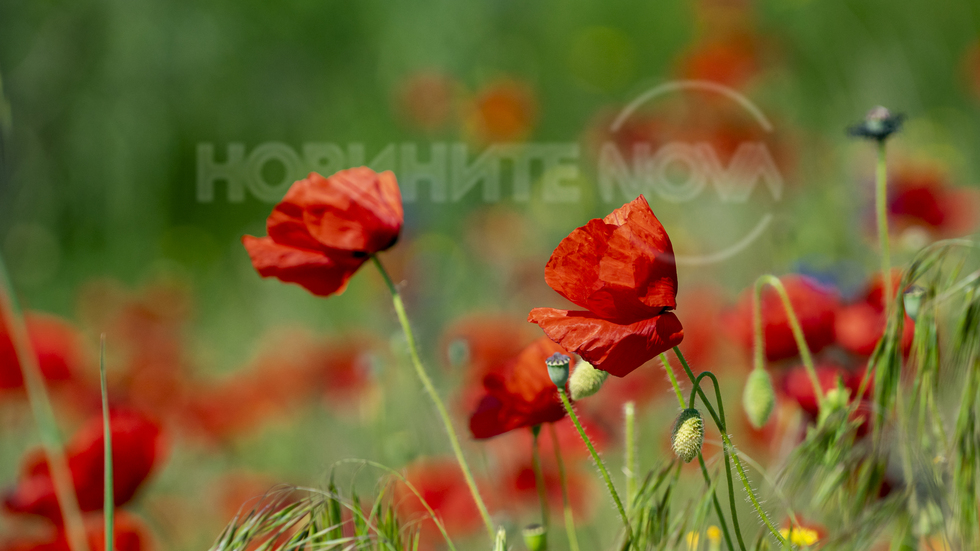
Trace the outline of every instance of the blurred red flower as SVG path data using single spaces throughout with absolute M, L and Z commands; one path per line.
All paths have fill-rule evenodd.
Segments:
M 501 483 L 497 490 L 501 503 L 507 504 L 508 509 L 519 511 L 532 511 L 537 512 L 540 502 L 535 474 L 530 452 L 524 461 L 514 466 L 499 479 Z M 576 520 L 583 520 L 590 516 L 594 507 L 593 497 L 595 490 L 592 476 L 583 476 L 578 470 L 565 465 L 565 472 L 569 503 Z M 550 516 L 554 519 L 561 519 L 563 509 L 563 499 L 560 475 L 553 454 L 542 454 L 541 465 L 546 497 L 549 505 Z M 579 446 L 584 447 L 579 440 Z
M 548 374 L 544 361 L 554 353 L 568 354 L 563 347 L 542 336 L 526 348 L 516 357 L 487 374 L 483 381 L 485 394 L 470 419 L 470 430 L 475 439 L 486 439 L 521 427 L 529 427 L 559 420 L 564 417 L 565 412 L 555 386 Z
M 56 316 L 40 313 L 30 312 L 25 315 L 26 328 L 42 374 L 47 381 L 54 382 L 69 380 L 82 364 L 82 357 L 79 333 L 70 323 Z M 24 383 L 22 373 L 11 334 L 0 317 L 0 390 L 22 388 Z
M 650 359 L 681 342 L 683 331 L 680 321 L 671 311 L 676 305 L 677 278 L 671 242 L 663 227 L 642 195 L 602 219 L 594 219 L 565 238 L 554 251 L 545 269 L 545 280 L 551 288 L 587 311 L 573 311 L 550 308 L 535 308 L 530 312 L 528 320 L 539 325 L 548 337 L 600 369 L 618 377 L 623 377 Z
M 861 419 L 862 423 L 857 432 L 858 437 L 865 435 L 869 428 L 868 424 L 870 409 L 870 405 L 866 403 L 866 399 L 872 391 L 873 381 L 869 381 L 863 397 L 857 397 L 863 377 L 863 373 L 849 371 L 838 365 L 831 362 L 825 362 L 815 366 L 816 373 L 821 387 L 825 394 L 831 390 L 837 388 L 838 378 L 849 393 L 849 403 L 858 399 L 862 401 L 852 419 Z M 819 406 L 813 385 L 804 367 L 800 365 L 786 372 L 780 381 L 780 389 L 786 397 L 796 402 L 811 421 L 817 419 L 819 414 Z
M 293 184 L 281 203 L 275 207 L 267 222 L 268 237 L 244 236 L 242 240 L 256 270 L 264 277 L 275 277 L 285 282 L 297 283 L 319 297 L 342 293 L 354 272 L 375 253 L 388 249 L 397 241 L 403 222 L 401 195 L 394 174 L 389 171 L 378 174 L 366 166 L 341 171 L 327 178 L 315 173 Z
M 884 333 L 886 325 L 884 302 L 884 283 L 882 275 L 878 272 L 872 279 L 865 293 L 853 302 L 844 306 L 839 310 L 835 323 L 836 338 L 839 345 L 846 350 L 859 356 L 866 357 L 871 355 Z M 902 347 L 903 353 L 908 354 L 911 349 L 914 335 L 914 321 L 906 315 L 903 324 Z M 902 270 L 895 267 L 892 271 L 892 298 L 898 292 L 902 276 Z
M 157 424 L 134 412 L 118 411 L 112 413 L 110 418 L 113 450 L 113 476 L 115 505 L 120 506 L 130 501 L 164 453 L 160 430 Z M 68 443 L 65 450 L 78 498 L 80 508 L 83 512 L 100 511 L 104 504 L 104 453 L 103 420 L 99 417 L 87 421 Z M 18 483 L 5 497 L 3 505 L 11 512 L 44 516 L 60 524 L 61 514 L 45 455 L 39 451 L 27 454 Z
M 816 353 L 835 341 L 835 320 L 839 305 L 839 298 L 836 290 L 806 276 L 792 274 L 780 278 L 799 321 L 804 337 L 811 352 Z M 799 353 L 782 300 L 774 289 L 768 287 L 763 290 L 761 298 L 761 311 L 763 322 L 766 357 L 770 362 L 796 357 Z M 734 337 L 744 345 L 746 349 L 751 350 L 754 342 L 754 325 L 752 305 L 753 288 L 749 288 L 743 292 L 735 308 L 724 317 Z
M 478 94 L 469 108 L 466 120 L 470 133 L 479 141 L 483 143 L 521 141 L 530 134 L 537 116 L 537 106 L 534 94 L 531 88 L 523 83 L 512 80 L 501 80 L 484 87 Z
M 426 132 L 436 131 L 445 126 L 453 114 L 455 89 L 458 85 L 453 78 L 437 71 L 429 70 L 411 75 L 402 82 L 397 93 L 396 101 L 398 110 L 406 120 L 414 126 Z
M 135 517 L 120 511 L 115 515 L 114 545 L 115 551 L 147 551 L 152 549 L 151 541 L 142 522 Z M 44 537 L 36 537 L 15 539 L 6 541 L 0 541 L 0 551 L 72 551 L 67 540 L 66 534 L 59 526 L 54 533 Z M 87 519 L 85 526 L 89 549 L 91 551 L 105 551 L 105 540 L 104 519 L 100 516 Z
M 482 525 L 480 514 L 456 460 L 450 457 L 421 458 L 407 467 L 403 476 L 417 491 L 443 524 L 450 537 L 460 537 L 468 535 L 479 529 Z M 428 543 L 423 548 L 436 547 L 443 539 L 425 507 L 419 499 L 402 480 L 395 482 L 394 493 L 396 506 L 403 522 L 421 521 L 422 542 Z
M 909 230 L 925 232 L 927 239 L 956 237 L 967 234 L 976 229 L 980 214 L 980 192 L 974 189 L 953 187 L 949 181 L 949 177 L 942 168 L 930 164 L 906 165 L 900 166 L 889 175 L 888 216 L 892 231 L 899 235 L 906 234 Z M 925 243 L 912 243 L 918 247 Z
M 740 88 L 760 72 L 760 64 L 757 58 L 758 45 L 757 40 L 752 34 L 743 32 L 731 32 L 721 37 L 699 42 L 682 57 L 678 72 L 680 77 L 691 80 L 703 80 L 715 82 L 729 87 Z

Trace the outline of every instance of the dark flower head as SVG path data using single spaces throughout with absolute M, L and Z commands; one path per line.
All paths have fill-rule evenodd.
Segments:
M 870 111 L 862 122 L 848 127 L 847 131 L 850 136 L 883 141 L 891 135 L 899 130 L 905 118 L 904 114 L 893 114 L 887 109 L 881 106 L 877 106 Z

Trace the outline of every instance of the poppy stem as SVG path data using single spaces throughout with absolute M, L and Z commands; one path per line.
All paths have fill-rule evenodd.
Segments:
M 540 457 L 539 442 L 539 436 L 542 425 L 536 425 L 530 428 L 533 437 L 532 450 L 532 464 L 535 476 L 535 481 L 541 509 L 541 524 L 547 531 L 549 524 L 549 513 L 545 481 L 543 474 Z
M 883 299 L 885 319 L 888 319 L 893 293 L 891 268 L 889 228 L 887 214 L 887 175 L 886 152 L 886 140 L 878 140 L 877 147 L 876 188 L 876 208 L 879 239 L 881 250 L 881 265 L 884 288 Z
M 678 400 L 681 409 L 686 409 L 686 407 L 683 394 L 666 353 L 661 353 L 660 356 L 663 366 L 668 375 Z
M 71 551 L 90 551 L 72 475 L 63 449 L 61 436 L 43 377 L 25 323 L 4 262 L 0 255 L 0 320 L 9 332 L 21 371 L 29 403 L 39 432 L 60 510 L 64 523 L 67 538 Z
M 667 372 L 677 397 L 679 405 L 682 410 L 687 408 L 682 392 L 666 353 L 663 353 L 659 355 L 664 368 Z M 717 496 L 717 492 L 713 490 L 712 495 L 714 508 L 723 532 L 727 546 L 729 551 L 734 551 L 726 520 L 719 500 Z M 699 452 L 698 457 L 705 483 L 708 488 L 712 488 L 712 481 L 710 475 L 707 470 L 703 458 L 703 454 Z
M 104 441 L 104 503 L 103 510 L 105 526 L 105 551 L 115 551 L 114 542 L 114 474 L 112 438 L 110 418 L 105 360 L 106 354 L 106 336 L 103 332 L 100 341 L 100 378 L 102 402 Z
M 392 301 L 399 321 L 407 341 L 412 362 L 418 376 L 433 402 L 444 425 L 452 448 L 471 493 L 483 520 L 491 540 L 495 540 L 496 536 L 491 517 L 477 487 L 465 458 L 450 417 L 446 408 L 438 394 L 421 361 L 416 343 L 401 296 L 389 275 L 376 255 L 372 255 L 372 259 L 392 295 Z
M 567 538 L 568 538 L 570 551 L 579 551 L 579 547 L 576 534 L 573 513 L 569 500 L 567 484 L 559 442 L 555 428 L 554 423 L 550 423 L 549 428 L 555 453 L 558 470 L 562 491 L 564 514 L 564 520 Z
M 608 490 L 616 505 L 628 534 L 631 542 L 633 538 L 630 523 L 620 498 L 614 486 L 608 471 L 604 463 L 595 448 L 591 440 L 586 433 L 575 412 L 564 388 L 558 387 L 558 392 L 567 413 L 578 431 L 581 438 L 586 445 L 604 480 Z
M 629 401 L 624 405 L 625 439 L 625 455 L 626 495 L 626 509 L 628 515 L 632 513 L 632 505 L 635 493 L 636 477 L 636 461 L 635 404 L 633 401 Z
M 757 279 L 754 287 L 753 300 L 754 340 L 754 369 L 764 369 L 765 358 L 764 353 L 764 333 L 761 309 L 761 298 L 762 290 L 767 284 L 775 289 L 781 300 L 804 367 L 813 386 L 818 405 L 822 407 L 824 399 L 824 393 L 815 369 L 814 361 L 797 316 L 784 286 L 778 278 L 770 274 L 764 274 Z
M 737 453 L 734 453 L 735 448 L 728 435 L 724 414 L 724 408 L 719 386 L 716 377 L 710 372 L 703 372 L 700 377 L 707 376 L 712 379 L 715 387 L 718 410 L 717 414 L 699 384 L 700 378 L 695 376 L 679 348 L 676 345 L 673 349 L 692 383 L 697 394 L 701 399 L 705 407 L 716 424 L 723 440 L 723 450 L 726 461 L 726 474 L 728 478 L 730 501 L 733 514 L 733 523 L 741 548 L 744 549 L 737 518 L 734 518 L 735 512 L 735 500 L 730 465 L 734 464 L 744 488 L 748 495 L 760 518 L 780 544 L 785 545 L 786 541 L 773 524 L 763 509 L 750 485 Z

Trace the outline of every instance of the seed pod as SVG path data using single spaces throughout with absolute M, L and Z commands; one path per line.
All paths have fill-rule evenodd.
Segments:
M 553 383 L 560 388 L 564 389 L 569 377 L 569 371 L 570 357 L 566 355 L 556 352 L 545 360 L 549 375 Z
M 671 437 L 672 448 L 677 456 L 687 463 L 697 457 L 702 448 L 704 437 L 704 425 L 702 417 L 699 411 L 693 408 L 687 408 L 682 411 L 673 425 Z
M 522 535 L 526 546 L 529 551 L 547 551 L 548 547 L 547 542 L 547 530 L 542 524 L 531 524 L 524 528 Z
M 569 385 L 570 396 L 574 400 L 579 400 L 592 395 L 599 391 L 608 376 L 608 373 L 597 369 L 589 363 L 583 361 L 578 363 L 575 369 L 570 376 Z
M 743 407 L 751 424 L 757 429 L 762 428 L 768 421 L 775 406 L 775 394 L 770 375 L 765 369 L 756 368 L 752 370 L 746 382 L 743 393 Z

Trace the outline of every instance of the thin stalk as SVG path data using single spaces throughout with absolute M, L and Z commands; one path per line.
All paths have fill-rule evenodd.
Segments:
M 799 321 L 783 284 L 777 277 L 769 274 L 761 275 L 756 281 L 753 296 L 754 342 L 755 369 L 761 369 L 764 365 L 764 342 L 761 309 L 761 293 L 764 286 L 769 285 L 775 289 L 781 300 L 803 363 L 814 389 L 819 405 L 823 405 L 824 395 L 815 367 L 811 352 L 807 344 Z M 679 349 L 675 348 L 679 353 Z
M 720 416 L 715 411 L 701 388 L 697 384 L 699 379 L 695 376 L 679 348 L 675 346 L 673 349 L 684 369 L 713 420 L 719 429 L 724 445 L 723 449 L 726 458 L 730 457 L 735 466 L 741 481 L 749 497 L 759 516 L 771 533 L 783 545 L 786 541 L 775 527 L 762 508 L 750 485 L 747 477 L 737 454 L 728 452 L 735 449 L 727 433 L 723 405 L 720 392 L 720 388 L 713 374 L 707 372 L 714 383 Z M 729 483 L 731 484 L 730 467 L 726 473 L 729 477 Z M 738 525 L 735 522 L 736 530 Z
M 886 318 L 887 320 L 892 306 L 892 296 L 893 291 L 891 269 L 889 232 L 887 214 L 887 185 L 886 140 L 879 140 L 877 150 L 876 183 L 876 208 L 878 232 L 881 251 L 881 266 L 884 285 L 883 298 Z
M 496 537 L 492 521 L 486 506 L 480 494 L 465 458 L 450 417 L 446 408 L 438 394 L 421 361 L 416 343 L 404 306 L 401 296 L 393 282 L 377 256 L 371 256 L 392 296 L 392 301 L 399 321 L 407 341 L 412 362 L 418 376 L 434 404 L 446 430 L 452 448 L 473 498 L 484 522 L 488 533 L 492 541 Z
M 596 450 L 591 440 L 585 432 L 574 410 L 564 389 L 559 387 L 557 390 L 567 413 L 576 427 L 582 439 L 586 445 L 604 480 L 608 490 L 614 501 L 629 536 L 630 541 L 632 541 L 632 532 L 629 520 L 619 496 L 613 484 L 607 468 Z
M 568 490 L 563 461 L 558 438 L 557 433 L 554 427 L 554 423 L 550 423 L 549 428 L 555 453 L 562 493 L 566 534 L 569 542 L 570 551 L 579 551 L 579 547 L 576 534 L 573 513 L 568 496 Z
M 25 325 L 24 319 L 2 258 L 0 255 L 0 317 L 11 338 L 22 374 L 27 397 L 37 426 L 49 469 L 71 551 L 89 551 L 83 519 L 79 507 L 73 479 L 64 451 L 61 437 L 43 377 Z
M 530 428 L 533 437 L 532 450 L 532 464 L 535 476 L 535 481 L 541 509 L 541 524 L 547 531 L 550 516 L 548 507 L 546 487 L 541 465 L 539 445 L 539 435 L 541 428 L 540 424 Z
M 104 439 L 104 505 L 103 509 L 105 526 L 105 551 L 115 551 L 114 544 L 114 483 L 112 447 L 112 440 L 105 361 L 106 353 L 106 336 L 103 332 L 101 336 L 100 349 L 100 378 L 102 401 Z
M 666 353 L 661 353 L 660 356 L 661 361 L 664 368 L 667 373 L 680 405 L 681 409 L 685 409 L 686 407 L 682 391 L 681 390 L 677 379 L 672 368 Z
M 626 463 L 625 467 L 626 487 L 626 504 L 627 514 L 631 514 L 632 508 L 633 497 L 635 493 L 636 479 L 636 461 L 635 406 L 634 401 L 629 401 L 624 405 L 625 431 L 625 451 Z
M 666 353 L 661 353 L 660 357 L 662 364 L 668 375 L 678 400 L 679 405 L 682 410 L 687 407 L 681 390 Z M 717 496 L 717 492 L 713 490 L 712 493 L 713 504 L 725 537 L 726 545 L 729 551 L 734 551 L 731 538 L 722 508 Z M 699 451 L 698 457 L 701 469 L 707 488 L 712 488 L 712 481 L 704 463 L 703 456 Z

